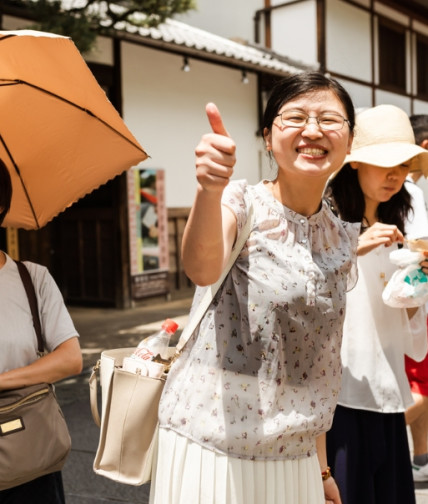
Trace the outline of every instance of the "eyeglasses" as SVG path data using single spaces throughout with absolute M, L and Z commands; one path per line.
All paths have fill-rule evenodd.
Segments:
M 277 115 L 276 117 L 280 116 L 282 125 L 287 127 L 302 128 L 306 126 L 310 119 L 314 119 L 321 130 L 333 131 L 342 129 L 345 122 L 350 126 L 350 121 L 339 114 L 333 113 L 324 113 L 316 117 L 310 116 L 304 112 L 291 110 L 289 111 L 285 111 Z

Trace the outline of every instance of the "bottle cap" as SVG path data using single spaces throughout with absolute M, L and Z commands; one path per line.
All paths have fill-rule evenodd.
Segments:
M 162 325 L 162 328 L 167 332 L 171 334 L 174 334 L 178 327 L 178 324 L 174 321 L 171 319 L 166 319 Z

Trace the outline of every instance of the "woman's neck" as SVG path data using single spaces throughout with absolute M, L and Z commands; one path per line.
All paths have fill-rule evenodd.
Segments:
M 304 216 L 309 217 L 319 211 L 324 188 L 324 186 L 320 186 L 319 188 L 308 187 L 307 180 L 304 185 L 305 186 L 300 187 L 296 185 L 290 185 L 286 183 L 282 183 L 276 180 L 269 183 L 268 187 L 274 197 L 286 207 Z
M 371 226 L 378 222 L 378 208 L 379 204 L 374 202 L 368 201 L 366 201 L 365 206 L 365 208 L 363 220 L 369 226 Z

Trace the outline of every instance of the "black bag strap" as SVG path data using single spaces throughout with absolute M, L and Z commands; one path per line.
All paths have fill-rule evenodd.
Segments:
M 26 266 L 20 261 L 15 261 L 25 289 L 28 299 L 32 315 L 34 328 L 37 336 L 38 346 L 38 350 L 41 355 L 44 351 L 44 344 L 42 336 L 41 324 L 38 310 L 38 306 L 37 299 L 33 283 L 30 275 Z

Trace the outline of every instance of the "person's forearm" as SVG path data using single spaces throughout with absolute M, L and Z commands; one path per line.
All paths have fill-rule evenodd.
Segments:
M 325 502 L 331 504 L 342 504 L 339 489 L 334 479 L 331 474 L 327 459 L 326 438 L 326 432 L 317 437 L 316 442 L 318 459 L 320 468 L 324 491 L 325 498 Z
M 182 256 L 183 266 L 187 276 L 197 285 L 208 285 L 214 283 L 221 274 L 229 246 L 225 243 L 221 199 L 221 193 L 206 191 L 199 187 L 183 236 L 182 249 Z
M 317 437 L 316 442 L 317 450 L 317 454 L 320 466 L 321 472 L 325 471 L 327 469 L 328 465 L 327 461 L 326 444 L 326 434 L 324 433 Z
M 226 130 L 220 113 L 215 104 L 209 102 L 206 106 L 206 112 L 212 132 L 203 135 L 195 150 L 195 156 L 196 178 L 198 182 L 196 197 L 184 232 L 182 246 L 182 261 L 185 272 L 196 285 L 205 286 L 217 281 L 230 254 L 236 231 L 236 218 L 231 216 L 232 212 L 223 212 L 221 201 L 223 192 L 233 174 L 233 168 L 236 162 L 236 147 L 235 143 Z
M 35 361 L 30 365 L 10 370 L 0 374 L 0 390 L 17 388 L 44 382 L 53 383 L 69 376 L 80 373 L 82 368 L 82 360 L 78 338 L 76 337 L 66 341 L 55 350 Z

